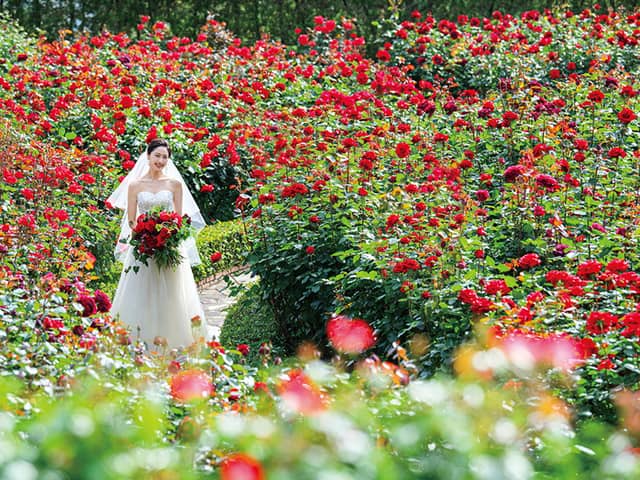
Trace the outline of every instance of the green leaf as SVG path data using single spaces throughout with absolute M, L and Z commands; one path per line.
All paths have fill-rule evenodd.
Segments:
M 625 363 L 624 365 L 623 363 L 623 368 L 624 368 L 637 374 L 640 374 L 640 369 L 634 365 L 629 363 Z

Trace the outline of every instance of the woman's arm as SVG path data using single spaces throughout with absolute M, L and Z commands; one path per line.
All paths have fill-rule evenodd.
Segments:
M 135 225 L 137 209 L 137 184 L 133 183 L 128 186 L 127 217 L 129 226 L 133 229 Z
M 175 212 L 182 217 L 182 207 L 183 209 L 182 200 L 182 185 L 180 181 L 175 181 L 173 185 L 174 205 Z

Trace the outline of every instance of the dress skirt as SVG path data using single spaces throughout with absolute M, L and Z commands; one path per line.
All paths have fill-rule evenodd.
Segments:
M 149 267 L 135 260 L 131 248 L 124 260 L 124 266 L 112 304 L 111 313 L 114 318 L 119 318 L 122 323 L 129 327 L 134 340 L 142 339 L 152 351 L 159 348 L 153 343 L 158 337 L 165 338 L 169 348 L 189 347 L 195 340 L 206 335 L 204 313 L 189 261 L 185 259 L 174 269 L 158 267 L 153 259 L 148 259 Z M 192 326 L 193 317 L 199 317 L 200 324 Z M 129 266 L 139 266 L 137 273 L 133 268 L 126 271 Z

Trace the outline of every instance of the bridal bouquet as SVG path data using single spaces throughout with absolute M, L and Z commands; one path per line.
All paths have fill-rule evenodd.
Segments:
M 133 254 L 135 259 L 147 266 L 149 258 L 153 258 L 159 268 L 176 268 L 184 258 L 179 250 L 180 243 L 192 234 L 191 220 L 188 215 L 179 216 L 176 212 L 165 211 L 157 208 L 139 216 L 133 229 L 129 244 L 133 246 Z M 133 270 L 137 272 L 139 268 L 134 266 Z

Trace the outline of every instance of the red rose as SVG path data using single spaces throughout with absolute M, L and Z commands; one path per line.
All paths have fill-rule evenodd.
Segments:
M 581 358 L 585 359 L 590 357 L 598 352 L 598 348 L 594 341 L 590 338 L 584 338 L 576 341 L 576 347 L 581 356 Z
M 211 262 L 214 263 L 218 262 L 222 258 L 222 254 L 219 252 L 214 252 L 210 257 Z
M 86 295 L 80 295 L 77 300 L 83 307 L 82 317 L 88 317 L 98 312 L 95 300 L 93 298 Z
M 577 139 L 575 140 L 574 141 L 574 145 L 577 149 L 581 150 L 585 150 L 588 149 L 588 141 L 584 139 Z
M 588 260 L 578 266 L 577 271 L 578 276 L 583 277 L 583 278 L 600 272 L 603 266 L 601 263 L 596 260 Z
M 315 247 L 313 246 L 307 246 L 305 250 L 305 252 L 309 255 L 311 255 L 315 253 Z
M 599 363 L 597 367 L 598 370 L 611 370 L 615 369 L 616 365 L 612 360 L 616 356 L 612 354 L 610 354 Z
M 612 147 L 608 152 L 608 157 L 611 158 L 625 158 L 627 154 L 625 150 L 619 147 Z
M 285 405 L 291 410 L 298 413 L 311 416 L 316 415 L 326 410 L 328 401 L 327 395 L 300 369 L 295 369 L 288 372 L 284 378 L 277 384 L 277 390 Z M 226 477 L 230 479 L 233 477 Z
M 32 189 L 28 188 L 23 188 L 21 191 L 22 196 L 27 200 L 33 200 L 34 198 L 34 192 Z
M 173 217 L 170 212 L 165 211 L 161 211 L 163 212 L 160 212 L 159 217 L 162 222 L 166 222 L 171 220 Z
M 590 334 L 602 334 L 618 326 L 619 321 L 618 317 L 608 312 L 593 311 L 589 316 L 587 320 L 586 329 Z
M 484 285 L 485 292 L 489 295 L 495 295 L 499 293 L 502 295 L 507 295 L 511 290 L 503 279 L 494 279 L 489 281 Z
M 475 195 L 476 195 L 477 200 L 481 202 L 486 201 L 489 197 L 489 192 L 486 190 L 478 190 Z
M 553 191 L 558 189 L 559 185 L 557 181 L 549 175 L 545 174 L 540 174 L 535 177 L 536 185 L 549 191 Z
M 632 312 L 623 316 L 621 319 L 623 326 L 627 328 L 620 333 L 625 337 L 640 336 L 640 312 Z
M 330 319 L 326 329 L 328 338 L 335 349 L 341 352 L 350 353 L 360 353 L 366 350 L 375 344 L 376 338 L 373 329 L 368 323 L 361 319 L 353 319 L 340 315 Z
M 631 122 L 637 118 L 635 113 L 630 109 L 625 107 L 617 114 L 619 121 L 625 124 L 627 124 Z
M 507 111 L 502 115 L 503 123 L 503 124 L 508 126 L 509 125 L 513 122 L 517 120 L 519 117 L 517 113 L 511 111 Z
M 103 292 L 97 289 L 94 294 L 94 298 L 96 305 L 98 311 L 103 313 L 108 312 L 111 308 L 111 302 L 108 296 Z
M 629 269 L 629 263 L 626 261 L 622 259 L 612 259 L 606 266 L 606 270 L 610 272 L 623 272 Z
M 392 58 L 391 57 L 388 51 L 382 49 L 377 52 L 376 56 L 378 59 L 379 60 L 385 62 L 390 60 Z
M 63 329 L 64 327 L 64 323 L 59 319 L 53 319 L 49 317 L 44 317 L 43 321 L 42 322 L 43 327 L 48 330 L 57 329 Z
M 265 480 L 266 476 L 264 472 L 263 468 L 259 462 L 253 458 L 245 454 L 239 453 L 235 453 L 225 459 L 222 463 L 220 471 L 222 480 Z
M 598 90 L 594 90 L 588 94 L 588 99 L 596 103 L 601 103 L 605 96 L 601 91 Z
M 238 344 L 236 348 L 242 355 L 246 357 L 249 353 L 250 352 L 250 348 L 249 345 L 242 343 L 243 344 Z
M 411 150 L 410 146 L 407 143 L 401 142 L 396 145 L 395 151 L 396 155 L 400 158 L 405 158 L 410 155 Z
M 528 269 L 533 268 L 541 264 L 541 260 L 539 256 L 535 253 L 529 253 L 522 256 L 518 261 L 519 266 L 524 269 Z
M 183 371 L 178 373 L 171 378 L 170 383 L 171 395 L 176 400 L 186 402 L 196 399 L 208 398 L 213 392 L 213 387 L 209 375 L 202 370 L 194 369 Z
M 505 183 L 513 183 L 516 179 L 524 174 L 524 167 L 521 165 L 512 165 L 507 168 L 503 175 Z
M 386 221 L 386 229 L 384 230 L 388 231 L 397 224 L 401 222 L 400 216 L 396 214 L 393 214 L 389 215 Z
M 305 184 L 299 183 L 294 183 L 294 184 L 286 186 L 282 189 L 281 196 L 284 198 L 293 198 L 298 195 L 306 195 L 309 191 Z
M 300 36 L 299 34 L 298 41 L 299 45 L 304 46 L 306 46 L 310 44 L 310 39 L 308 35 L 306 34 L 301 34 Z

